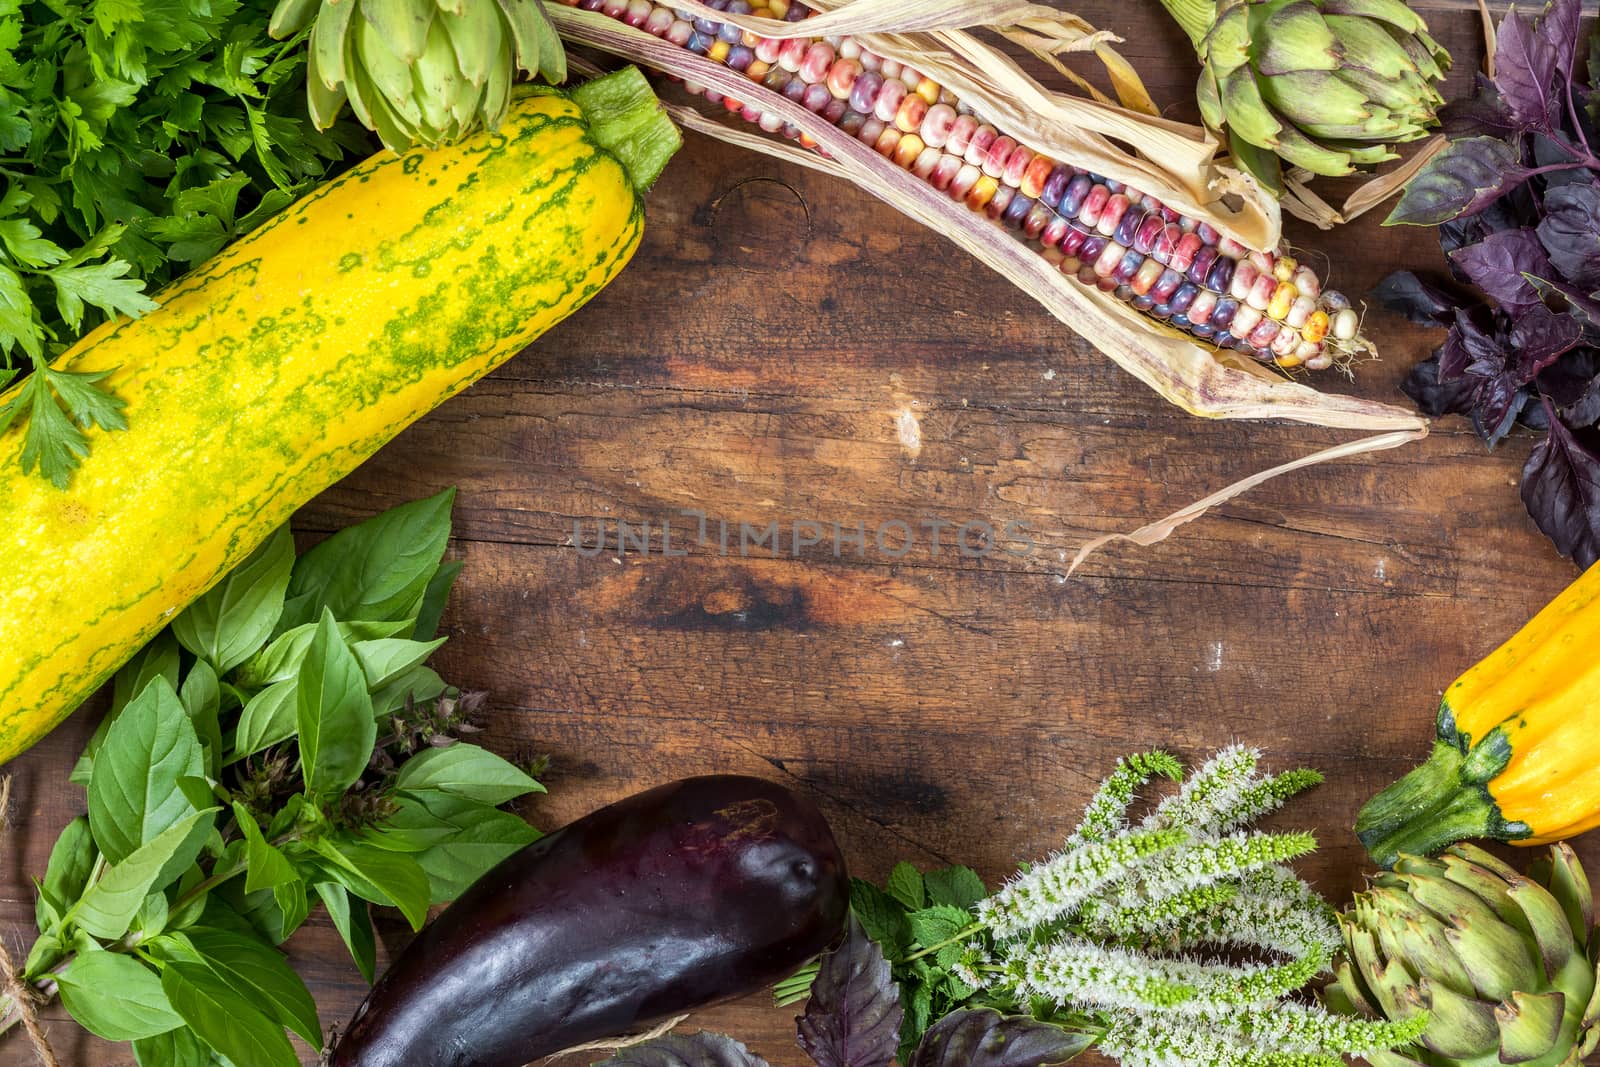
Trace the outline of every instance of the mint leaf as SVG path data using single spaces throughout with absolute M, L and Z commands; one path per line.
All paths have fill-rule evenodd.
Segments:
M 989 894 L 983 882 L 973 869 L 963 866 L 953 866 L 948 868 L 930 871 L 924 873 L 924 882 L 929 902 L 936 905 L 946 905 L 964 909 L 969 909 Z
M 435 496 L 399 506 L 357 525 L 334 534 L 301 557 L 295 565 L 289 591 L 292 615 L 286 611 L 285 628 L 314 620 L 326 608 L 340 619 L 415 620 L 430 581 L 438 567 L 449 535 L 454 488 Z
M 236 1064 L 248 1064 L 252 1067 L 299 1067 L 299 1061 L 281 1026 L 256 1009 L 250 1000 L 240 995 L 207 967 L 194 963 L 170 962 L 163 968 L 162 985 L 174 1010 L 207 1045 Z
M 904 1014 L 898 984 L 892 979 L 890 967 L 880 948 L 866 934 L 859 922 L 851 917 L 843 944 L 823 956 L 805 1012 L 797 1022 L 798 1042 L 819 1067 L 891 1067 L 900 1041 L 900 1030 Z
M 1036 1067 L 1067 1062 L 1088 1049 L 1094 1042 L 1094 1035 L 1064 1030 L 1059 1026 L 1025 1017 L 1003 1017 L 996 1011 L 984 1009 L 958 1011 L 947 1015 L 927 1030 L 906 1067 Z
M 331 609 L 324 607 L 321 622 L 298 674 L 296 698 L 298 739 L 303 775 L 309 792 L 327 795 L 341 793 L 357 781 L 369 762 L 377 736 L 373 709 L 360 666 L 339 635 Z
M 294 546 L 287 527 L 279 527 L 247 558 L 185 610 L 171 624 L 176 639 L 192 653 L 209 661 L 219 674 L 224 674 L 256 653 L 272 634 L 282 610 L 294 557 Z
M 92 1033 L 111 1041 L 129 1041 L 154 1036 L 184 1024 L 172 1009 L 157 973 L 131 956 L 111 951 L 92 951 L 79 954 L 66 969 L 56 975 L 63 1004 L 77 1022 Z
M 767 1062 L 739 1042 L 725 1035 L 702 1031 L 693 1035 L 670 1034 L 624 1048 L 610 1058 L 599 1063 L 595 1067 L 768 1067 Z
M 504 759 L 476 745 L 458 742 L 447 747 L 424 750 L 403 763 L 395 780 L 396 789 L 413 790 L 431 789 L 454 794 L 494 806 L 531 792 L 544 792 L 543 787 L 534 779 Z
M 94 839 L 109 861 L 118 863 L 192 813 L 195 808 L 178 788 L 178 778 L 204 774 L 203 754 L 192 723 L 172 686 L 160 677 L 133 700 L 111 726 L 95 760 L 88 790 L 88 815 Z
M 862 879 L 852 878 L 850 893 L 852 911 L 861 922 L 868 935 L 883 946 L 891 959 L 900 960 L 906 953 L 913 940 L 904 905 L 873 884 Z
M 321 1027 L 315 1005 L 303 982 L 279 952 L 258 940 L 230 931 L 196 925 L 183 934 L 212 970 L 234 991 L 265 1010 L 268 1015 L 298 1034 L 315 1048 L 321 1044 Z
M 927 949 L 954 939 L 975 922 L 974 916 L 965 909 L 942 905 L 911 912 L 907 917 L 917 942 Z
M 346 889 L 341 884 L 317 883 L 314 887 L 351 954 L 353 960 L 369 985 L 373 982 L 375 975 L 375 941 L 367 904 L 363 901 L 352 902 Z
M 99 880 L 89 886 L 66 916 L 92 935 L 108 940 L 119 938 L 127 931 L 134 916 L 149 893 L 163 888 L 195 859 L 212 828 L 209 818 L 217 808 L 194 813 L 169 828 L 120 862 L 109 866 Z
M 915 910 L 923 907 L 926 899 L 923 876 L 914 866 L 906 862 L 900 862 L 892 870 L 886 884 L 888 894 L 909 909 Z

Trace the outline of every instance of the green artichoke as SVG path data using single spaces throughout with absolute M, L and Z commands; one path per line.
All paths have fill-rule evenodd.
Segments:
M 1279 159 L 1318 175 L 1348 174 L 1357 166 L 1397 158 L 1390 145 L 1423 137 L 1436 122 L 1436 111 L 1444 101 L 1437 88 L 1449 67 L 1449 54 L 1429 36 L 1424 20 L 1400 0 L 1162 0 L 1190 36 L 1204 65 L 1197 94 L 1204 123 L 1221 138 L 1225 138 L 1236 161 L 1275 193 L 1283 190 Z
M 481 126 L 494 130 L 505 112 L 518 68 L 556 83 L 565 79 L 565 55 L 539 0 L 279 0 L 269 30 L 280 39 L 310 27 L 307 87 L 310 115 L 319 128 L 329 128 L 347 100 L 362 123 L 375 130 L 389 148 L 398 152 L 418 144 L 433 146 L 457 139 Z
M 1522 1064 L 1532 1067 L 1576 1067 L 1600 1040 L 1600 997 L 1597 993 L 1593 904 L 1589 883 L 1571 848 L 1558 843 L 1527 877 L 1473 845 L 1457 844 L 1434 859 L 1402 854 L 1391 871 L 1383 872 L 1340 919 L 1346 949 L 1334 983 L 1323 992 L 1331 1008 L 1353 1014 L 1396 1019 L 1429 1012 L 1429 1023 L 1418 1043 L 1402 1051 L 1368 1055 L 1372 1067 L 1435 1067 Z

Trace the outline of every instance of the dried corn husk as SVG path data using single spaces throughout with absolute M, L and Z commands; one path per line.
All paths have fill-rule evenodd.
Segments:
M 1320 392 L 1243 357 L 1215 351 L 1134 311 L 1121 301 L 1064 277 L 1046 258 L 804 108 L 723 66 L 597 13 L 552 5 L 550 15 L 566 38 L 680 77 L 780 116 L 816 141 L 827 156 L 712 120 L 684 107 L 673 112 L 682 123 L 718 138 L 845 178 L 951 239 L 1039 301 L 1058 319 L 1172 403 L 1198 416 L 1235 419 L 1283 419 L 1377 434 L 1233 485 L 1180 515 L 1183 522 L 1277 473 L 1313 462 L 1398 446 L 1426 435 L 1426 422 L 1416 413 L 1390 405 Z M 1250 179 L 1216 161 L 1216 144 L 1204 130 L 1043 87 L 1007 57 L 964 31 L 971 26 L 987 27 L 1037 54 L 1085 51 L 1111 55 L 1109 39 L 1075 17 L 1016 0 L 807 0 L 824 12 L 797 24 L 728 14 L 689 0 L 675 0 L 676 7 L 773 37 L 851 34 L 875 52 L 908 64 L 947 87 L 982 117 L 1037 150 L 1150 192 L 1178 210 L 1206 220 L 1251 248 L 1276 249 L 1282 232 L 1277 204 Z M 1135 78 L 1118 80 L 1125 98 L 1143 93 Z M 1142 543 L 1159 526 L 1169 533 L 1175 523 L 1153 524 L 1137 534 Z

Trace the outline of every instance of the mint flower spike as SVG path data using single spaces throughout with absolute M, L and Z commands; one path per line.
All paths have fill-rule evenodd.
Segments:
M 1316 838 L 1308 832 L 1294 832 L 1279 834 L 1237 832 L 1224 838 L 1192 841 L 1161 857 L 1160 862 L 1143 866 L 1138 873 L 1147 894 L 1158 898 L 1172 895 L 1184 890 L 1242 876 L 1254 870 L 1298 858 L 1316 850 Z
M 1342 946 L 1335 910 L 1289 868 L 1275 865 L 1251 873 L 1234 886 L 1230 899 L 1215 908 L 1197 911 L 1176 921 L 1175 938 L 1186 943 L 1201 943 L 1277 951 L 1318 961 L 1317 973 L 1330 964 Z
M 1158 1009 L 1185 1014 L 1207 1015 L 1219 1005 L 1264 1006 L 1306 984 L 1321 968 L 1323 961 L 1309 957 L 1280 964 L 1231 965 L 1187 958 L 1163 958 L 1066 937 L 1029 956 L 1019 979 L 1030 993 L 1065 1003 L 1107 1010 L 1141 1010 Z
M 1135 863 L 1175 847 L 1186 839 L 1180 830 L 1168 830 L 1128 833 L 1106 842 L 1087 844 L 1063 851 L 1018 877 L 976 906 L 978 919 L 999 939 L 1023 937 L 1028 931 L 1058 919 L 1071 916 L 1096 892 L 1127 875 Z
M 1218 812 L 1226 810 L 1236 804 L 1242 792 L 1255 781 L 1255 772 L 1261 758 L 1259 750 L 1241 745 L 1233 745 L 1218 752 L 1192 774 L 1177 793 L 1163 801 L 1141 824 L 1141 829 L 1155 829 L 1173 826 L 1204 828 L 1212 823 Z
M 1117 767 L 1104 781 L 1087 806 L 1078 828 L 1068 839 L 1066 847 L 1071 848 L 1084 843 L 1108 841 L 1126 828 L 1126 812 L 1141 787 L 1154 777 L 1161 776 L 1173 781 L 1182 780 L 1183 767 L 1176 758 L 1160 749 L 1119 759 Z

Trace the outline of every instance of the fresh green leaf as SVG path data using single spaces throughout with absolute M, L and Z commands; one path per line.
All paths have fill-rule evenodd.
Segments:
M 212 1067 L 218 1062 L 213 1052 L 186 1025 L 159 1035 L 133 1042 L 133 1050 L 138 1067 Z
M 54 934 L 45 934 L 36 939 L 27 956 L 23 967 L 24 975 L 31 981 L 39 978 L 56 965 L 66 953 L 66 949 L 60 937 Z
M 201 917 L 209 897 L 209 893 L 203 891 L 196 896 L 190 896 L 191 892 L 205 880 L 205 872 L 197 863 L 185 870 L 177 882 L 174 894 L 174 902 L 181 899 L 187 902 L 175 910 L 169 910 L 167 930 L 180 930 L 194 924 Z
M 307 920 L 310 912 L 310 905 L 307 886 L 303 880 L 298 877 L 292 880 L 275 884 L 271 890 L 280 921 L 279 935 L 274 943 L 282 943 Z
M 369 691 L 377 691 L 405 674 L 428 658 L 443 643 L 445 639 L 423 642 L 394 638 L 357 642 L 351 647 L 362 667 Z
M 133 957 L 117 952 L 104 951 L 80 955 L 56 976 L 63 1004 L 77 1022 L 92 1033 L 111 1041 L 128 1041 L 151 1037 L 184 1024 L 172 1009 L 157 973 Z
M 430 887 L 427 875 L 412 857 L 352 841 L 324 839 L 312 842 L 312 848 L 327 861 L 323 866 L 325 872 L 354 894 L 377 904 L 398 907 L 415 931 L 423 925 L 430 900 Z
M 369 985 L 374 981 L 376 956 L 375 939 L 366 902 L 359 900 L 353 902 L 343 885 L 323 882 L 314 887 L 351 954 L 353 960 Z
M 143 283 L 136 278 L 126 277 L 132 266 L 123 260 L 111 259 L 98 263 L 51 269 L 48 274 L 56 289 L 57 304 L 62 318 L 72 330 L 77 330 L 82 325 L 84 306 L 88 304 L 100 309 L 109 317 L 122 314 L 137 318 L 156 309 L 158 305 L 143 293 Z
M 172 623 L 173 632 L 179 642 L 192 653 L 210 662 L 221 675 L 255 654 L 272 633 L 281 614 L 294 557 L 294 546 L 287 527 L 279 527 L 247 558 L 219 582 L 181 613 Z
M 431 812 L 442 821 L 457 826 L 454 834 L 416 854 L 415 859 L 426 875 L 430 889 L 430 903 L 443 903 L 456 899 L 472 884 L 500 863 L 541 836 L 537 830 L 515 815 L 448 795 L 436 795 L 426 801 Z
M 170 827 L 121 861 L 108 867 L 102 876 L 88 887 L 67 917 L 96 937 L 113 940 L 126 933 L 134 916 L 149 893 L 163 888 L 195 859 L 212 828 L 209 818 L 217 808 L 193 813 Z
M 130 927 L 130 935 L 141 942 L 147 941 L 163 932 L 169 919 L 169 905 L 165 893 L 158 891 L 147 896 L 136 913 Z
M 924 874 L 924 882 L 929 902 L 938 905 L 947 905 L 967 910 L 989 894 L 983 882 L 973 869 L 963 866 L 953 866 L 948 868 L 929 871 Z
M 209 968 L 191 963 L 171 962 L 162 971 L 162 986 L 174 1010 L 207 1045 L 236 1064 L 247 1064 L 251 1067 L 299 1067 L 299 1061 L 281 1026 L 256 1009 L 250 1000 L 236 992 Z
M 922 908 L 926 901 L 923 876 L 913 865 L 901 861 L 892 870 L 886 884 L 888 894 L 907 908 L 913 910 Z
M 235 820 L 246 843 L 246 875 L 245 892 L 251 893 L 295 880 L 299 877 L 294 867 L 282 852 L 265 839 L 255 818 L 244 805 L 234 802 L 233 809 Z
M 411 635 L 414 640 L 429 641 L 436 637 L 444 609 L 453 586 L 464 565 L 464 561 L 450 561 L 441 564 L 434 573 L 427 586 L 418 613 L 415 629 Z
M 297 560 L 288 590 L 299 616 L 285 619 L 285 626 L 314 621 L 326 607 L 335 617 L 349 619 L 414 620 L 448 541 L 454 488 L 435 496 L 396 507 L 354 527 L 339 531 Z
M 47 899 L 58 914 L 63 913 L 82 895 L 93 869 L 97 853 L 86 816 L 79 816 L 68 823 L 53 845 L 40 891 L 42 898 Z M 39 932 L 47 932 L 42 923 Z
M 253 696 L 242 708 L 236 728 L 234 751 L 229 762 L 235 762 L 296 735 L 298 716 L 297 696 L 298 686 L 296 679 L 291 678 L 269 686 Z
M 164 678 L 174 690 L 178 689 L 180 672 L 179 646 L 168 630 L 163 630 L 114 674 L 112 703 L 107 713 L 100 721 L 69 777 L 73 783 L 87 787 L 92 773 L 93 758 L 111 725 L 126 706 L 157 677 Z
M 372 694 L 374 714 L 379 718 L 384 718 L 402 710 L 408 698 L 419 704 L 434 700 L 446 691 L 447 686 L 441 677 L 428 666 L 417 666 L 406 672 Z
M 315 1005 L 303 982 L 278 951 L 256 939 L 223 929 L 195 926 L 184 934 L 209 967 L 234 991 L 265 1010 L 268 1015 L 298 1034 L 315 1048 L 321 1043 L 321 1027 Z
M 912 940 L 911 930 L 906 918 L 905 906 L 871 883 L 854 877 L 851 881 L 851 910 L 861 922 L 868 935 L 882 945 L 891 960 L 900 960 L 908 950 Z
M 306 623 L 282 632 L 266 647 L 243 663 L 236 673 L 236 681 L 249 687 L 263 687 L 295 678 L 317 629 L 317 623 Z M 385 622 L 375 621 L 339 622 L 339 634 L 347 643 L 380 640 L 398 635 L 411 627 L 407 620 Z
M 220 726 L 221 690 L 217 674 L 208 661 L 196 660 L 185 677 L 179 697 L 199 739 L 205 759 L 205 773 L 214 777 L 220 773 L 224 753 Z
M 177 787 L 179 777 L 204 773 L 203 753 L 193 726 L 179 698 L 163 676 L 146 687 L 112 724 L 95 760 L 88 790 L 89 821 L 96 843 L 113 864 L 122 860 L 192 813 L 195 808 Z
M 917 942 L 926 949 L 953 940 L 975 922 L 974 916 L 967 910 L 946 905 L 936 905 L 931 907 L 911 912 L 907 917 Z
M 324 608 L 320 625 L 298 674 L 296 698 L 298 737 L 302 768 L 308 791 L 325 795 L 343 792 L 358 779 L 368 763 L 377 737 L 372 705 L 359 664 L 339 635 L 331 609 Z
M 504 759 L 476 745 L 459 742 L 450 746 L 425 750 L 405 761 L 395 780 L 395 788 L 415 791 L 429 789 L 455 794 L 490 805 L 499 805 L 531 792 L 544 791 L 538 782 Z

